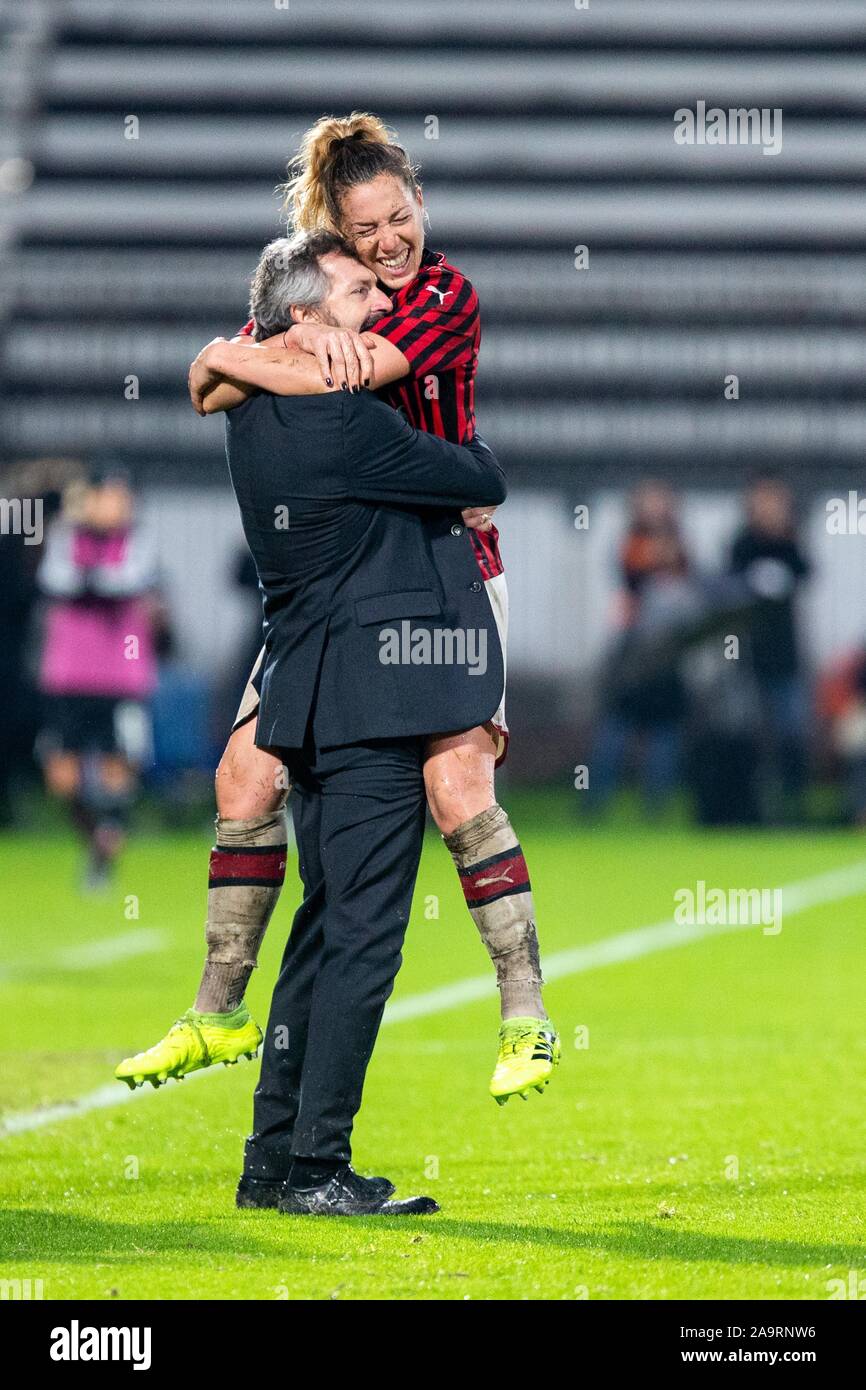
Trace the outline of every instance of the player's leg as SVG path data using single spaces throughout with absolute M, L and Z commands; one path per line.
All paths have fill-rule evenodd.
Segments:
M 155 1084 L 219 1062 L 231 1064 L 241 1056 L 256 1055 L 262 1034 L 244 1004 L 244 995 L 263 938 L 283 885 L 287 844 L 285 805 L 287 790 L 281 757 L 255 744 L 260 656 L 245 690 L 232 733 L 219 764 L 215 781 L 217 806 L 216 841 L 210 854 L 206 932 L 207 956 L 194 1007 L 187 1010 L 161 1041 L 146 1051 L 122 1060 L 114 1074 L 132 1086 L 146 1079 Z
M 216 843 L 210 854 L 206 932 L 207 956 L 194 1008 L 188 1009 L 156 1045 L 121 1061 L 114 1075 L 133 1087 L 148 1080 L 155 1086 L 217 1063 L 232 1065 L 242 1056 L 255 1056 L 263 1036 L 243 1001 L 244 994 L 284 880 L 287 848 L 283 767 L 279 756 L 255 746 L 255 718 L 236 728 L 228 743 L 216 775 L 217 802 Z
M 207 923 L 206 928 L 207 956 L 194 1010 L 207 1017 L 225 1016 L 217 1020 L 246 1027 L 248 1016 L 242 999 L 284 880 L 287 837 L 286 813 L 287 783 L 281 757 L 255 743 L 261 674 L 264 654 L 262 649 L 246 684 L 231 735 L 216 772 L 216 842 L 210 856 Z
M 54 747 L 42 755 L 42 768 L 46 792 L 68 806 L 73 825 L 89 850 L 94 829 L 93 815 L 82 794 L 83 776 L 82 759 L 79 753 L 63 747 Z
M 252 717 L 233 731 L 216 772 L 216 842 L 210 854 L 206 932 L 207 956 L 194 1008 L 203 1015 L 232 1014 L 240 1007 L 263 939 L 283 885 L 287 852 L 286 779 L 281 756 L 255 744 L 256 718 Z
M 87 889 L 98 890 L 106 885 L 113 864 L 124 843 L 127 813 L 134 779 L 131 768 L 121 754 L 93 749 L 81 751 L 57 747 L 47 753 L 43 760 L 43 773 L 47 791 L 69 806 L 71 819 L 87 848 L 88 860 L 84 884 Z
M 122 849 L 126 839 L 129 815 L 136 785 L 135 771 L 124 756 L 118 752 L 86 756 L 83 761 L 80 801 L 90 821 L 88 882 L 95 888 L 107 882 L 113 865 Z
M 151 744 L 150 720 L 146 706 L 140 702 L 107 696 L 72 696 L 57 703 L 55 731 L 48 736 L 60 741 L 54 746 L 73 751 L 77 768 L 71 804 L 73 817 L 88 846 L 88 862 L 85 881 L 86 888 L 98 890 L 107 886 L 113 866 L 126 841 L 131 811 L 138 785 L 139 768 L 148 760 Z
M 46 789 L 54 797 L 71 804 L 77 796 L 80 786 L 80 760 L 77 753 L 64 750 L 56 750 L 45 756 L 43 763 L 43 773 Z
M 92 778 L 85 779 L 85 756 L 91 749 L 95 723 L 104 722 L 102 703 L 86 697 L 72 695 L 47 697 L 47 722 L 37 741 L 37 753 L 40 759 L 47 792 L 68 806 L 73 825 L 89 850 L 96 823 L 96 819 L 89 792 L 92 787 Z
M 496 803 L 494 777 L 496 746 L 490 730 L 479 727 L 465 732 L 437 737 L 428 743 L 424 767 L 425 785 L 430 811 L 455 862 L 469 910 L 496 968 L 503 1019 L 519 1016 L 545 1018 L 534 907 L 524 856 L 506 811 Z
M 494 777 L 497 750 L 494 730 L 486 727 L 430 739 L 427 746 L 424 771 L 428 805 L 456 865 L 467 905 L 496 970 L 502 1013 L 499 1060 L 490 1088 L 498 1100 L 546 1084 L 558 1057 L 559 1042 L 546 1014 L 541 994 L 542 980 L 533 900 L 525 858 L 506 811 L 496 803 Z

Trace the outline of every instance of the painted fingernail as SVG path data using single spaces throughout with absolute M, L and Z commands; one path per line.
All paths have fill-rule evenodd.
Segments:
M 347 382 L 342 382 L 341 385 L 341 389 L 344 391 L 348 391 L 349 387 Z
M 359 385 L 354 385 L 351 389 L 353 394 L 359 394 L 361 389 Z
M 333 386 L 333 381 L 331 377 L 327 377 L 326 379 L 326 383 L 329 387 Z

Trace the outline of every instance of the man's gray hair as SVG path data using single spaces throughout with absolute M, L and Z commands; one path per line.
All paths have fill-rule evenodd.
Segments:
M 320 264 L 320 257 L 336 252 L 355 257 L 351 248 L 337 235 L 327 231 L 318 231 L 272 240 L 264 249 L 251 283 L 250 312 L 256 323 L 255 337 L 260 342 L 292 327 L 291 306 L 315 308 L 322 304 L 330 289 L 329 277 Z

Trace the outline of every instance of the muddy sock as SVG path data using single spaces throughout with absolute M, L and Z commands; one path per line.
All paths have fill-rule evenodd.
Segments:
M 495 967 L 501 1000 L 502 1017 L 547 1017 L 541 994 L 542 979 L 531 889 L 524 857 L 505 810 L 495 804 L 457 828 L 452 834 L 443 837 L 457 868 L 468 907 Z
M 285 809 L 247 820 L 216 819 L 217 841 L 210 857 L 206 935 L 208 955 L 194 1008 L 203 1013 L 230 1013 L 241 1003 L 251 974 L 256 965 L 258 951 L 281 890 L 285 876 L 287 841 Z

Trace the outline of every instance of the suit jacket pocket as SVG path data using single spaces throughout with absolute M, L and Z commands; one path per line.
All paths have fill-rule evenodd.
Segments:
M 360 626 L 404 618 L 434 616 L 442 612 L 440 600 L 433 590 L 410 590 L 412 591 L 392 592 L 355 600 L 356 619 Z

